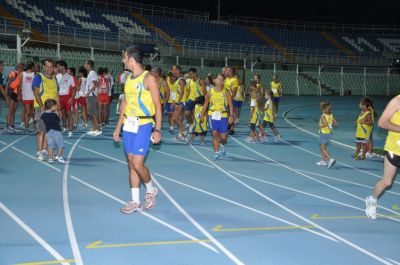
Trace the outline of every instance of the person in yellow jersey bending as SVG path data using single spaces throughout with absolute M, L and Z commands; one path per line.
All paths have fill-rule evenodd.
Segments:
M 333 126 L 336 126 L 337 123 L 334 117 L 333 118 L 331 103 L 322 101 L 320 104 L 320 109 L 322 113 L 320 117 L 319 126 L 320 143 L 321 155 L 322 158 L 321 161 L 317 162 L 317 165 L 322 166 L 326 166 L 330 169 L 336 162 L 327 151 L 327 146 L 332 138 Z
M 364 160 L 369 145 L 370 137 L 372 130 L 373 121 L 370 109 L 369 108 L 371 105 L 371 100 L 367 97 L 363 97 L 360 101 L 359 105 L 361 112 L 356 122 L 356 152 L 353 157 L 358 160 Z M 362 146 L 362 151 L 361 155 L 359 154 Z
M 128 76 L 125 85 L 125 99 L 121 104 L 121 112 L 113 136 L 114 141 L 120 141 L 120 131 L 123 124 L 123 137 L 124 148 L 127 155 L 129 170 L 129 180 L 131 191 L 132 200 L 128 201 L 126 205 L 120 211 L 127 214 L 137 211 L 141 209 L 141 205 L 139 197 L 139 189 L 141 180 L 146 187 L 146 192 L 144 204 L 144 210 L 152 209 L 156 203 L 157 189 L 153 185 L 148 168 L 143 164 L 148 151 L 150 140 L 156 144 L 160 142 L 161 138 L 162 111 L 160 100 L 160 94 L 157 81 L 154 76 L 144 69 L 142 63 L 144 55 L 143 51 L 139 45 L 128 46 L 125 52 L 123 61 L 126 67 L 131 70 L 132 74 Z M 155 127 L 152 133 L 152 128 L 155 121 Z
M 270 84 L 270 89 L 273 93 L 274 103 L 275 109 L 276 114 L 278 111 L 280 100 L 280 99 L 282 96 L 282 85 L 280 81 L 278 76 L 274 74 L 272 78 L 272 80 Z
M 226 154 L 225 146 L 227 142 L 227 133 L 228 123 L 231 124 L 234 122 L 234 115 L 231 94 L 223 87 L 224 77 L 222 74 L 218 74 L 214 81 L 215 87 L 211 89 L 209 94 L 207 94 L 200 119 L 203 122 L 205 118 L 205 114 L 207 110 L 209 105 L 210 105 L 208 113 L 209 117 L 209 124 L 212 131 L 213 140 L 214 156 L 214 160 L 220 158 L 224 158 Z
M 377 215 L 378 202 L 377 201 L 385 189 L 391 186 L 396 175 L 397 170 L 400 166 L 400 94 L 389 102 L 381 116 L 378 122 L 378 127 L 388 130 L 386 141 L 384 148 L 384 172 L 382 178 L 376 183 L 372 194 L 366 198 L 366 207 L 365 212 L 368 217 L 372 219 L 376 219 Z

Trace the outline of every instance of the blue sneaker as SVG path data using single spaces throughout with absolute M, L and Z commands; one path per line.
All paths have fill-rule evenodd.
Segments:
M 226 152 L 225 148 L 221 148 L 220 152 L 221 158 L 225 158 L 226 154 Z

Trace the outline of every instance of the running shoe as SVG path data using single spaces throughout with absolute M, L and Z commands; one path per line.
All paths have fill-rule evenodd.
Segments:
M 49 158 L 48 161 L 49 163 L 53 163 L 53 161 L 54 163 L 53 158 Z
M 219 152 L 215 152 L 214 155 L 213 160 L 217 160 L 220 156 L 220 153 Z
M 60 163 L 65 164 L 66 163 L 62 156 L 56 156 L 55 159 L 57 161 Z
M 366 206 L 365 212 L 368 218 L 369 217 L 371 219 L 376 219 L 377 217 L 377 209 L 378 207 L 377 200 L 371 196 L 367 196 L 365 200 Z
M 330 168 L 334 166 L 336 162 L 336 160 L 332 158 L 330 160 L 329 158 L 328 165 L 327 164 L 328 168 Z
M 180 132 L 176 137 L 176 140 L 181 141 L 185 141 L 186 137 L 185 139 L 185 135 L 184 137 Z
M 129 214 L 137 211 L 141 211 L 142 210 L 141 205 L 140 203 L 136 203 L 132 201 L 128 201 L 126 205 L 120 209 L 122 213 Z
M 200 144 L 201 146 L 205 146 L 205 142 L 203 141 L 201 141 Z
M 267 142 L 269 140 L 267 136 L 263 136 L 265 137 L 261 137 L 259 141 L 260 143 L 265 142 Z
M 39 154 L 37 159 L 41 161 L 45 160 L 45 156 L 43 156 L 43 155 L 40 151 L 40 154 Z
M 172 126 L 170 126 L 168 130 L 170 134 L 173 134 L 174 130 L 174 127 Z
M 72 131 L 69 131 L 68 134 L 68 138 L 71 138 L 73 135 Z
M 87 128 L 87 125 L 84 121 L 82 124 L 82 128 Z
M 88 130 L 90 131 L 87 131 L 87 134 L 94 136 L 94 135 L 96 131 L 92 130 Z
M 145 196 L 144 209 L 147 210 L 151 209 L 155 206 L 156 202 L 156 197 L 158 193 L 158 191 L 156 187 L 154 187 L 153 190 L 153 192 L 147 192 Z
M 367 152 L 365 157 L 368 158 L 373 158 L 373 154 L 369 152 Z
M 225 146 L 223 149 L 221 146 L 220 153 L 222 159 L 225 158 L 226 154 L 226 151 Z
M 276 135 L 278 136 L 275 136 L 275 141 L 280 141 L 281 140 L 281 136 L 280 135 Z
M 326 166 L 329 164 L 322 160 L 318 162 L 316 162 L 317 165 L 322 166 Z
M 65 129 L 64 127 L 62 130 L 63 133 L 66 133 L 67 131 L 66 127 Z

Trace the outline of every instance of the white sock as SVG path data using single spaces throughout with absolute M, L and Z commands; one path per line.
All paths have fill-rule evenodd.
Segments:
M 221 144 L 220 146 L 223 151 L 225 149 L 225 145 Z
M 132 201 L 135 203 L 140 203 L 139 194 L 139 188 L 131 188 Z
M 371 197 L 370 195 L 371 201 L 376 202 L 377 202 L 377 198 L 375 198 L 375 197 L 371 195 Z
M 152 180 L 151 180 L 147 183 L 145 183 L 146 188 L 147 192 L 151 192 L 152 193 L 154 189 Z

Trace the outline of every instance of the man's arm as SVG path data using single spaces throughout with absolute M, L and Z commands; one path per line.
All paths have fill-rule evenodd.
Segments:
M 154 76 L 150 74 L 147 74 L 144 80 L 144 87 L 150 91 L 152 98 L 153 103 L 155 107 L 155 130 L 152 135 L 154 143 L 158 143 L 161 139 L 162 116 L 162 111 L 160 99 L 160 95 L 159 91 L 158 84 Z
M 389 102 L 381 116 L 378 122 L 378 126 L 384 129 L 400 133 L 400 126 L 398 125 L 393 124 L 390 120 L 394 114 L 395 112 L 399 111 L 400 107 L 400 99 L 399 97 L 395 97 Z

